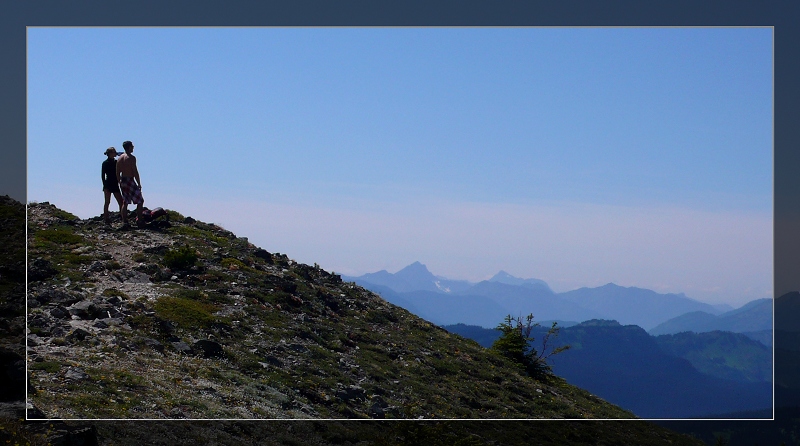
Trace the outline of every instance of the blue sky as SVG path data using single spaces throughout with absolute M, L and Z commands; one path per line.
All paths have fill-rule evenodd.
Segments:
M 28 28 L 28 200 L 51 202 L 84 218 L 101 214 L 102 196 L 99 172 L 104 150 L 129 138 L 135 143 L 147 206 L 170 208 L 202 220 L 218 223 L 268 250 L 352 276 L 387 268 L 391 273 L 418 259 L 436 274 L 455 279 L 484 280 L 502 269 L 516 276 L 541 278 L 559 291 L 608 283 L 684 293 L 699 300 L 737 304 L 772 295 L 772 29 L 760 28 Z

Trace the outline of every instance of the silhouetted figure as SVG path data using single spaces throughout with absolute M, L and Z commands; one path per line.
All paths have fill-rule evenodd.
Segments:
M 122 219 L 124 224 L 127 224 L 127 208 L 128 204 L 136 204 L 137 224 L 140 227 L 144 226 L 145 222 L 141 215 L 144 200 L 141 191 L 141 183 L 139 174 L 136 163 L 136 159 L 133 155 L 134 146 L 131 141 L 124 141 L 123 146 L 125 153 L 118 158 L 116 166 L 116 172 L 123 199 Z
M 113 194 L 119 206 L 120 212 L 122 215 L 123 202 L 116 173 L 116 160 L 117 152 L 114 147 L 109 147 L 105 153 L 109 158 L 102 163 L 101 176 L 105 198 L 104 205 L 103 216 L 105 224 L 111 224 L 108 209 L 110 202 L 111 195 Z

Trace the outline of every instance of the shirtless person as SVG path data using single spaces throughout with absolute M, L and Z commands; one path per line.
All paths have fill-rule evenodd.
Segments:
M 137 205 L 136 213 L 137 217 L 137 225 L 142 228 L 145 223 L 141 215 L 144 201 L 141 191 L 141 183 L 136 163 L 136 159 L 132 153 L 135 145 L 130 141 L 126 141 L 122 143 L 125 151 L 118 159 L 116 165 L 116 175 L 119 183 L 123 198 L 122 218 L 123 224 L 127 224 L 127 208 L 128 204 L 132 203 Z
M 104 221 L 107 225 L 110 224 L 109 212 L 108 209 L 112 193 L 119 205 L 120 213 L 122 213 L 123 202 L 116 172 L 116 160 L 117 152 L 114 147 L 109 147 L 105 153 L 108 158 L 102 163 L 101 176 L 105 198 L 103 215 Z

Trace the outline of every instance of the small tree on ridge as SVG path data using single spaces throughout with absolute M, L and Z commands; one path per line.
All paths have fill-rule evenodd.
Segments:
M 548 344 L 551 336 L 557 336 L 559 329 L 555 321 L 543 337 L 541 351 L 539 351 L 531 345 L 535 339 L 530 332 L 541 324 L 533 322 L 534 316 L 530 313 L 523 322 L 521 317 L 513 318 L 509 315 L 495 328 L 501 331 L 501 336 L 493 344 L 490 349 L 500 354 L 523 366 L 528 375 L 534 377 L 542 377 L 551 373 L 551 367 L 547 362 L 548 358 L 569 349 L 569 345 L 561 346 L 548 351 Z

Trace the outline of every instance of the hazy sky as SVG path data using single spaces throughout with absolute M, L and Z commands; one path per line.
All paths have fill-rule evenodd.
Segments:
M 285 253 L 295 260 L 352 276 L 384 269 L 394 272 L 418 259 L 434 273 L 453 279 L 484 280 L 502 269 L 518 277 L 543 279 L 557 291 L 608 283 L 684 293 L 701 301 L 737 304 L 772 295 L 772 28 L 28 28 L 28 200 L 51 202 L 84 218 L 101 214 L 103 199 L 100 170 L 105 148 L 133 140 L 147 206 L 168 208 L 223 226 L 269 251 Z

